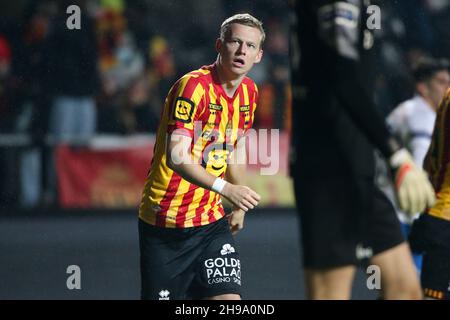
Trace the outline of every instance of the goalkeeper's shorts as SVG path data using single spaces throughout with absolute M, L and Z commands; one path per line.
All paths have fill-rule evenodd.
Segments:
M 373 178 L 330 177 L 318 179 L 305 178 L 299 179 L 294 179 L 295 191 L 298 211 L 300 215 L 300 224 L 304 267 L 317 269 L 362 264 L 372 257 L 398 245 L 405 241 L 395 210 L 388 198 L 374 185 Z
M 150 225 L 139 219 L 140 262 L 141 270 L 141 298 L 155 300 L 171 300 L 200 299 L 225 294 L 240 294 L 241 282 L 241 272 L 239 255 L 226 218 L 217 221 L 205 226 L 186 228 L 163 228 Z
M 419 253 L 423 253 L 423 261 L 421 275 L 421 283 L 424 291 L 424 295 L 428 298 L 439 299 L 450 299 L 450 221 L 442 219 L 427 214 L 423 214 L 414 222 L 409 239 L 412 250 Z

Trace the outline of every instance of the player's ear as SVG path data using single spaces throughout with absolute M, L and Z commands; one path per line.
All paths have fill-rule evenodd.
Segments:
M 426 83 L 425 84 L 422 80 L 422 82 L 418 82 L 416 85 L 416 90 L 419 94 L 423 96 L 427 96 L 428 92 L 428 89 Z
M 219 38 L 217 38 L 216 41 L 215 47 L 217 52 L 220 53 L 220 51 L 222 47 L 223 43 L 221 39 Z
M 255 62 L 253 63 L 259 63 L 261 60 L 263 56 L 263 51 L 264 50 L 260 49 L 255 59 Z

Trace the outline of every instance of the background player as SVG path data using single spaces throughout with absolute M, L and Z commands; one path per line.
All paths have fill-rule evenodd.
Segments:
M 413 74 L 415 82 L 415 96 L 412 98 L 403 102 L 389 114 L 387 121 L 388 125 L 392 132 L 411 153 L 417 166 L 422 167 L 424 159 L 430 145 L 437 112 L 439 106 L 450 83 L 449 64 L 445 59 L 436 59 L 429 57 L 422 57 L 413 68 Z M 413 219 L 418 218 L 419 211 L 413 216 L 406 214 L 397 208 L 397 214 L 402 224 L 404 233 L 408 235 Z M 390 198 L 394 200 L 394 192 L 391 185 L 384 190 Z M 413 255 L 415 263 L 419 270 L 421 266 L 421 255 Z
M 142 289 L 142 298 L 157 299 L 209 298 L 214 299 L 239 299 L 241 282 L 240 260 L 230 230 L 236 231 L 243 226 L 244 213 L 258 204 L 260 197 L 256 192 L 240 184 L 244 175 L 243 166 L 227 160 L 245 157 L 245 143 L 238 143 L 253 123 L 258 96 L 257 86 L 246 76 L 254 64 L 260 61 L 263 53 L 262 48 L 265 34 L 260 21 L 248 14 L 237 14 L 223 22 L 216 44 L 218 55 L 215 63 L 189 73 L 176 82 L 167 96 L 158 133 L 154 156 L 143 194 L 139 213 Z M 228 224 L 221 201 L 221 195 L 227 198 L 234 206 Z
M 401 208 L 411 213 L 420 211 L 434 202 L 434 193 L 423 171 L 415 165 L 408 151 L 402 149 L 390 134 L 383 120 L 377 111 L 372 98 L 374 74 L 373 48 L 374 36 L 366 26 L 368 1 L 356 0 L 337 1 L 329 0 L 299 0 L 295 5 L 297 24 L 296 34 L 293 39 L 292 57 L 300 57 L 298 67 L 293 63 L 294 106 L 293 111 L 293 135 L 294 153 L 291 171 L 293 176 L 298 209 L 301 219 L 303 258 L 306 270 L 307 294 L 310 299 L 350 299 L 355 266 L 364 258 L 381 268 L 381 288 L 384 299 L 417 299 L 422 297 L 419 283 L 408 246 L 404 241 L 395 211 L 387 198 L 374 185 L 374 147 L 380 150 L 394 172 L 397 197 Z
M 410 238 L 411 247 L 414 251 L 423 252 L 423 262 L 421 276 L 421 281 L 425 297 L 431 299 L 450 299 L 450 88 L 446 94 L 440 106 L 437 117 L 430 148 L 425 159 L 424 166 L 429 174 L 436 191 L 437 197 L 436 204 L 425 213 L 421 215 L 419 219 L 414 222 Z

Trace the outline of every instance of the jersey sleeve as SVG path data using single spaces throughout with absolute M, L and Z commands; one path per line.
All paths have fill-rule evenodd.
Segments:
M 345 0 L 317 0 L 313 9 L 315 12 L 318 25 L 318 35 L 320 40 L 331 50 L 338 56 L 352 60 L 359 60 L 359 29 L 361 9 L 359 1 Z
M 401 105 L 396 108 L 387 116 L 386 121 L 388 127 L 390 131 L 390 132 L 397 136 L 401 136 L 402 140 L 404 138 L 403 133 L 403 129 L 405 125 L 405 118 L 404 111 Z
M 205 90 L 201 82 L 196 77 L 187 75 L 180 80 L 174 88 L 173 96 L 171 96 L 169 117 L 167 129 L 167 133 L 171 134 L 174 133 L 192 137 L 194 136 L 195 123 L 204 106 L 204 96 Z

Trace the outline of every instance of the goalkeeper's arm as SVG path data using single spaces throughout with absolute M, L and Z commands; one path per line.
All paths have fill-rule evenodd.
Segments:
M 361 36 L 364 26 L 357 14 L 342 16 L 337 19 L 335 14 L 345 11 L 362 14 L 365 7 L 360 3 L 359 5 L 348 1 L 344 5 L 342 1 L 332 0 L 314 1 L 315 14 L 318 18 L 319 38 L 333 63 L 330 71 L 334 77 L 333 81 L 336 85 L 336 95 L 340 101 L 339 105 L 348 113 L 355 123 L 374 146 L 382 152 L 394 173 L 396 190 L 401 210 L 411 213 L 421 211 L 434 203 L 434 191 L 424 171 L 415 165 L 412 158 L 406 150 L 401 148 L 389 131 L 383 119 L 377 110 L 370 92 L 366 91 L 360 82 L 363 65 L 361 61 Z M 330 10 L 334 10 L 334 14 L 330 14 Z M 341 23 L 344 19 L 349 23 Z

